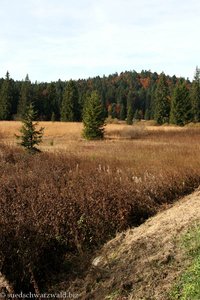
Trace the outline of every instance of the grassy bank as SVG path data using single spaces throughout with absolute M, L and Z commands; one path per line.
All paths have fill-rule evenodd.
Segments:
M 191 300 L 195 300 L 200 299 L 200 225 L 196 225 L 191 229 L 182 237 L 180 245 L 184 249 L 185 255 L 185 260 L 188 260 L 189 267 L 185 270 L 177 281 L 169 296 L 170 300 L 187 300 L 187 299 Z

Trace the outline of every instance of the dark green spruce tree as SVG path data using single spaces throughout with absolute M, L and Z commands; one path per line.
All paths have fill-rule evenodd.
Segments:
M 50 82 L 52 83 L 48 84 L 46 91 L 47 93 L 43 103 L 44 105 L 44 113 L 46 117 L 46 120 L 49 120 L 54 121 L 59 120 L 59 106 L 57 93 L 56 86 L 54 82 Z
M 193 120 L 195 122 L 199 122 L 200 120 L 200 70 L 197 66 L 196 69 L 193 82 L 192 81 L 192 86 L 190 94 L 192 106 L 192 110 Z
M 119 119 L 121 120 L 125 120 L 126 116 L 126 109 L 124 104 L 122 104 L 124 103 L 120 104 L 120 112 Z
M 76 84 L 73 80 L 70 80 L 67 84 L 65 89 L 64 91 L 62 103 L 61 112 L 61 121 L 67 121 L 71 122 L 76 121 L 80 121 L 81 115 L 80 117 L 79 100 L 79 95 L 78 90 Z
M 17 114 L 19 119 L 23 119 L 25 116 L 27 109 L 27 108 L 30 104 L 32 100 L 31 86 L 31 82 L 30 82 L 28 74 L 27 74 L 25 79 L 22 83 L 20 94 L 20 96 L 17 110 Z
M 142 117 L 143 119 L 143 115 L 142 111 L 137 109 L 134 114 L 134 119 L 138 121 L 141 121 Z
M 0 120 L 10 120 L 11 118 L 12 103 L 13 101 L 12 84 L 9 75 L 8 71 L 6 74 L 6 77 L 1 87 L 0 94 Z
M 17 139 L 19 139 L 20 140 L 19 145 L 20 145 L 25 148 L 28 152 L 32 154 L 40 151 L 36 146 L 40 144 L 41 143 L 44 129 L 42 127 L 39 129 L 36 128 L 38 124 L 37 122 L 33 122 L 36 116 L 36 112 L 35 111 L 32 103 L 31 102 L 27 109 L 27 111 L 23 120 L 22 121 L 23 124 L 20 130 L 21 135 L 16 135 Z
M 186 124 L 191 121 L 191 104 L 189 94 L 189 90 L 187 87 L 185 82 L 180 82 L 176 85 L 172 98 L 171 106 L 170 119 L 170 123 L 175 124 L 180 126 L 184 126 Z
M 124 91 L 123 91 L 121 86 L 120 85 L 117 91 L 117 101 L 119 105 L 120 109 L 119 114 L 119 119 L 121 120 L 125 120 L 127 115 L 127 96 Z
M 127 109 L 127 115 L 126 122 L 128 125 L 132 125 L 133 123 L 133 116 L 134 118 L 133 108 L 130 104 Z
M 169 122 L 170 106 L 170 100 L 169 102 L 170 96 L 169 89 L 166 77 L 164 73 L 163 72 L 160 76 L 155 93 L 155 105 L 154 118 L 156 122 L 160 125 Z
M 132 125 L 133 123 L 134 111 L 135 95 L 133 91 L 129 91 L 127 98 L 127 117 L 126 122 L 128 125 Z
M 84 129 L 83 130 L 83 137 L 89 140 L 98 139 L 103 139 L 104 135 L 105 117 L 102 105 L 102 103 L 97 92 L 93 91 L 86 101 L 84 109 L 83 118 Z

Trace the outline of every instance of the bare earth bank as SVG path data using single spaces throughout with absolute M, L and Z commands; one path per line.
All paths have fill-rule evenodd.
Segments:
M 133 299 L 137 300 L 152 299 L 160 300 L 167 299 L 167 292 L 185 265 L 184 256 L 177 241 L 181 234 L 196 222 L 200 222 L 200 189 L 192 194 L 181 199 L 168 209 L 159 213 L 140 226 L 120 234 L 114 239 L 105 244 L 91 263 L 91 267 L 84 279 L 78 279 L 70 285 L 69 289 L 70 293 L 75 292 L 79 294 L 79 299 L 93 299 L 97 300 L 108 299 Z

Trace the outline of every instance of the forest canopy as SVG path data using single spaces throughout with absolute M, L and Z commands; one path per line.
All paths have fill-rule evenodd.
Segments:
M 172 76 L 144 70 L 139 73 L 135 71 L 128 71 L 107 76 L 84 79 L 65 81 L 58 80 L 58 81 L 49 83 L 45 82 L 39 83 L 38 82 L 32 83 L 27 74 L 25 79 L 21 81 L 17 81 L 13 80 L 7 71 L 5 78 L 0 78 L 0 120 L 21 120 L 26 112 L 27 108 L 32 102 L 37 113 L 36 119 L 47 121 L 82 121 L 83 113 L 83 109 L 87 98 L 92 92 L 97 91 L 101 101 L 105 117 L 116 118 L 120 120 L 127 120 L 131 125 L 132 119 L 144 119 L 148 120 L 152 119 L 156 120 L 158 124 L 172 122 L 178 125 L 183 125 L 188 122 L 196 122 L 200 121 L 200 73 L 197 66 L 193 81 L 183 78 Z M 189 109 L 187 117 L 179 118 L 175 117 L 179 112 L 175 111 L 179 106 L 184 111 Z M 184 98 L 180 97 L 184 94 Z M 184 109 L 183 105 L 187 106 Z M 176 93 L 180 93 L 180 96 Z

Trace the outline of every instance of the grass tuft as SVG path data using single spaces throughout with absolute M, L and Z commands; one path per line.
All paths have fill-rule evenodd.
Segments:
M 199 300 L 200 298 L 200 225 L 197 225 L 186 234 L 182 237 L 182 245 L 186 253 L 187 259 L 190 260 L 190 266 L 183 273 L 180 277 L 178 281 L 173 288 L 170 294 L 170 300 Z

